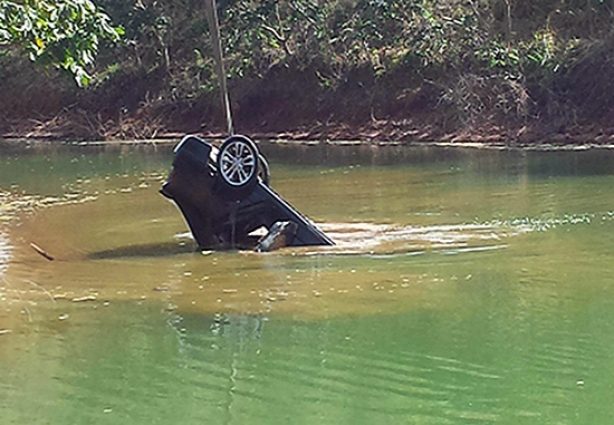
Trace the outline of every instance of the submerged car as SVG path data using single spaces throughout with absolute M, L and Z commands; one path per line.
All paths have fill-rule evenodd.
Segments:
M 174 201 L 181 211 L 200 249 L 218 249 L 251 248 L 260 251 L 268 251 L 285 246 L 335 245 L 333 241 L 304 216 L 295 209 L 269 186 L 269 168 L 266 160 L 252 140 L 244 135 L 233 135 L 226 139 L 219 148 L 196 136 L 190 135 L 184 137 L 174 150 L 173 167 L 160 192 L 166 197 Z M 262 237 L 255 236 L 254 231 L 265 228 L 267 233 Z

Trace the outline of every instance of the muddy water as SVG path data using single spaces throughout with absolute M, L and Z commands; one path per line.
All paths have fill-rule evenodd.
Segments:
M 508 152 L 438 149 L 262 146 L 272 163 L 272 186 L 316 222 L 338 243 L 336 247 L 289 249 L 267 254 L 244 252 L 195 252 L 178 209 L 156 193 L 172 161 L 169 147 L 157 146 L 150 149 L 59 149 L 43 153 L 5 152 L 0 160 L 0 417 L 2 424 L 279 423 L 453 423 L 610 423 L 614 412 L 613 363 L 614 286 L 612 261 L 614 229 L 614 155 L 606 151 L 568 152 Z

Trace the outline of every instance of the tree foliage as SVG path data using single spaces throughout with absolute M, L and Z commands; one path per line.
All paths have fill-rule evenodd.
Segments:
M 607 67 L 596 67 L 614 44 L 614 0 L 218 0 L 218 4 L 226 65 L 233 94 L 274 74 L 289 69 L 285 75 L 307 75 L 316 79 L 320 91 L 329 93 L 349 85 L 364 87 L 367 100 L 397 98 L 426 86 L 436 88 L 437 105 L 457 111 L 460 122 L 467 123 L 493 112 L 524 118 L 568 110 L 570 100 L 587 98 L 573 88 L 588 87 L 607 103 L 608 95 L 582 79 L 594 77 L 587 69 L 602 69 L 603 81 L 612 80 Z M 144 104 L 193 104 L 217 87 L 203 0 L 96 0 L 97 7 L 89 0 L 0 0 L 0 46 L 20 46 L 34 58 L 59 65 L 73 72 L 81 82 L 87 81 L 94 53 L 100 50 L 96 65 L 97 87 L 120 98 L 129 87 L 131 96 L 140 96 L 133 110 Z M 117 39 L 118 32 L 114 25 L 124 28 L 123 42 L 108 48 L 101 41 Z M 359 74 L 366 77 L 357 82 L 354 78 Z M 597 111 L 609 109 L 596 106 Z
M 102 40 L 117 41 L 123 30 L 112 26 L 107 15 L 90 0 L 0 0 L 0 47 L 9 48 L 17 47 L 27 52 L 31 59 L 63 68 L 73 74 L 79 85 L 86 85 L 91 78 L 87 70 L 93 66 L 95 56 Z

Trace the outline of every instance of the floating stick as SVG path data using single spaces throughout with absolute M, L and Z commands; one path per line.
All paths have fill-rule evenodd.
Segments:
M 39 246 L 34 243 L 30 243 L 30 247 L 34 250 L 39 254 L 49 261 L 53 261 L 56 259 L 55 258 L 44 250 Z

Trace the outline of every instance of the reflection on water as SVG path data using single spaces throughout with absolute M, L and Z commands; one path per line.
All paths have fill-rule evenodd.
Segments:
M 272 253 L 195 251 L 179 211 L 156 192 L 170 164 L 171 151 L 56 150 L 47 158 L 10 152 L 0 167 L 0 416 L 4 424 L 277 423 L 452 423 L 610 423 L 612 414 L 613 329 L 614 181 L 609 153 L 488 152 L 428 149 L 320 147 L 264 147 L 273 162 L 273 187 L 320 225 L 338 244 L 332 248 L 290 248 Z M 50 262 L 30 247 L 33 242 L 56 259 Z
M 10 261 L 11 255 L 11 247 L 8 242 L 7 237 L 0 231 L 0 276 L 1 278 L 7 268 Z

